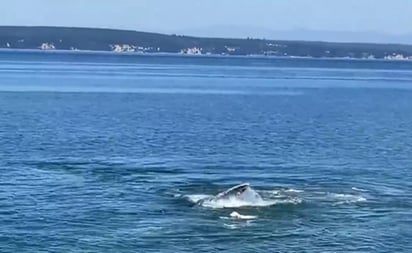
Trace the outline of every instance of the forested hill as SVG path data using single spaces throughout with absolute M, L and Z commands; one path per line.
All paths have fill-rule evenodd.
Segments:
M 210 54 L 229 55 L 263 55 L 301 57 L 332 57 L 394 59 L 412 59 L 412 45 L 353 43 L 312 42 L 306 41 L 292 41 L 270 40 L 249 38 L 241 39 L 207 38 L 203 38 L 175 35 L 169 35 L 153 33 L 122 30 L 85 28 L 49 27 L 32 27 L 0 26 L 0 48 L 17 49 L 62 50 L 79 50 L 152 53 Z

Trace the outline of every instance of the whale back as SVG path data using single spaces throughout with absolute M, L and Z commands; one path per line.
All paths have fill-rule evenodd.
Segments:
M 204 198 L 197 202 L 198 206 L 199 205 L 211 207 L 229 207 L 244 206 L 248 206 L 261 205 L 265 203 L 257 191 L 250 187 L 248 183 L 237 185 L 225 191 L 220 193 L 215 196 L 208 198 Z
M 225 191 L 218 194 L 215 198 L 218 199 L 223 199 L 235 197 L 239 196 L 250 188 L 250 184 L 249 183 L 245 183 L 243 184 L 237 185 Z

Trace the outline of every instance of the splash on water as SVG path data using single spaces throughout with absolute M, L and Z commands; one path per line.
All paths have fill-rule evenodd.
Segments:
M 333 204 L 335 205 L 348 204 L 352 204 L 361 202 L 365 202 L 368 200 L 364 197 L 359 195 L 347 194 L 328 193 L 327 197 L 331 200 L 333 201 L 337 201 Z
M 239 213 L 235 211 L 231 213 L 230 216 L 232 219 L 243 220 L 250 220 L 257 219 L 257 216 L 249 215 L 244 215 Z
M 263 193 L 264 194 L 268 192 L 259 192 L 248 185 L 241 191 L 237 191 L 236 186 L 224 192 L 220 193 L 215 196 L 211 195 L 198 194 L 186 195 L 186 199 L 192 203 L 197 204 L 204 207 L 216 209 L 221 208 L 228 208 L 251 207 L 263 207 L 272 206 L 278 204 L 298 204 L 303 201 L 299 198 L 295 197 L 291 198 L 286 196 L 287 197 L 282 198 L 270 196 L 266 197 L 262 197 Z
M 230 208 L 253 207 L 267 207 L 277 205 L 296 205 L 301 204 L 305 199 L 305 202 L 318 202 L 329 203 L 334 206 L 337 205 L 362 203 L 367 201 L 366 197 L 359 194 L 367 190 L 357 189 L 358 194 L 325 192 L 316 192 L 297 189 L 276 189 L 256 190 L 248 185 L 242 192 L 237 191 L 233 191 L 237 186 L 216 195 L 197 194 L 181 195 L 189 202 L 203 207 L 215 209 Z

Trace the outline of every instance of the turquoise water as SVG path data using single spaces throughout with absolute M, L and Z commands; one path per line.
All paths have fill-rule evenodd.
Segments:
M 330 252 L 412 252 L 412 133 L 412 63 L 406 62 L 254 58 L 147 56 L 100 54 L 24 53 L 0 52 L 0 252 Z M 205 195 L 212 196 L 242 182 L 249 182 L 268 204 L 251 203 L 247 206 L 200 205 L 195 201 Z M 231 211 L 258 217 L 250 221 L 230 219 Z

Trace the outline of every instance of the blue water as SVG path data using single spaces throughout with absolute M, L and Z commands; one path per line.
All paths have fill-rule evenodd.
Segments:
M 0 52 L 0 252 L 329 252 L 412 252 L 412 62 L 253 58 L 150 56 L 100 54 L 9 52 Z M 229 208 L 207 207 L 196 204 L 194 199 L 200 195 L 214 195 L 232 186 L 247 181 L 264 198 L 272 201 L 274 205 Z M 231 211 L 258 217 L 249 221 L 230 219 Z

